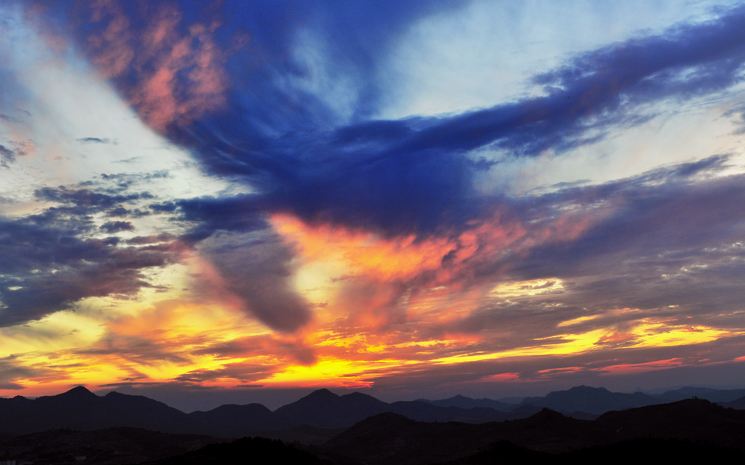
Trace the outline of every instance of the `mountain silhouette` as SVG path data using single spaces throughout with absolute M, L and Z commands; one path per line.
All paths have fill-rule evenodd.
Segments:
M 471 408 L 443 407 L 420 401 L 403 401 L 387 403 L 366 394 L 357 392 L 339 396 L 326 389 L 320 389 L 297 401 L 279 408 L 273 412 L 279 423 L 288 426 L 306 423 L 328 428 L 349 426 L 373 415 L 385 412 L 397 413 L 412 419 L 422 421 L 452 421 L 475 422 L 500 421 L 511 418 L 520 417 L 523 413 L 511 414 L 502 412 L 489 408 Z
M 604 451 L 614 451 L 626 446 L 637 454 L 637 459 L 646 457 L 642 452 L 647 446 L 658 455 L 663 451 L 677 457 L 672 451 L 677 443 L 682 449 L 691 451 L 692 456 L 701 456 L 711 452 L 712 457 L 739 457 L 745 449 L 745 412 L 724 408 L 702 399 L 690 399 L 668 404 L 660 404 L 604 414 L 594 421 L 579 420 L 567 417 L 555 411 L 544 409 L 532 416 L 524 419 L 494 423 L 468 424 L 455 422 L 435 423 L 418 422 L 390 413 L 376 415 L 357 424 L 328 441 L 324 447 L 330 454 L 369 464 L 400 464 L 415 465 L 447 462 L 464 464 L 497 463 L 512 454 L 517 457 L 560 457 L 573 458 L 570 463 L 596 463 Z M 523 449 L 560 455 L 533 455 Z M 515 446 L 504 446 L 505 441 Z
M 318 442 L 337 431 L 321 429 L 347 427 L 368 417 L 383 412 L 398 412 L 416 420 L 431 421 L 449 421 L 456 420 L 468 422 L 499 421 L 525 414 L 509 414 L 486 408 L 465 409 L 454 407 L 442 407 L 422 402 L 398 402 L 390 404 L 359 392 L 339 396 L 324 388 L 272 412 L 261 404 L 235 405 L 224 405 L 206 412 L 199 411 L 188 414 L 149 398 L 112 392 L 99 396 L 80 386 L 58 395 L 29 399 L 19 396 L 9 399 L 0 398 L 0 434 L 16 435 L 61 428 L 68 428 L 85 431 L 114 427 L 133 427 L 181 434 L 190 433 L 233 438 L 265 432 L 283 430 L 286 434 L 275 434 L 274 437 L 305 437 Z M 309 425 L 303 430 L 296 429 L 303 425 Z
M 340 396 L 326 389 L 321 389 L 272 412 L 262 404 L 224 405 L 209 411 L 198 411 L 187 414 L 153 399 L 114 392 L 99 397 L 81 385 L 61 394 L 30 399 L 21 396 L 0 399 L 0 435 L 15 435 L 64 428 L 86 431 L 115 427 L 131 427 L 178 434 L 200 434 L 226 438 L 261 435 L 318 444 L 362 420 L 381 414 L 397 414 L 409 419 L 424 422 L 459 422 L 463 424 L 509 424 L 512 432 L 527 428 L 531 421 L 544 427 L 552 422 L 583 421 L 587 424 L 598 415 L 584 412 L 605 412 L 612 408 L 619 409 L 612 414 L 603 414 L 593 427 L 624 428 L 618 439 L 634 439 L 624 432 L 632 430 L 630 424 L 618 423 L 628 409 L 634 405 L 652 402 L 659 408 L 672 408 L 659 403 L 661 399 L 639 393 L 631 394 L 612 393 L 604 389 L 581 386 L 565 391 L 553 392 L 544 397 L 531 398 L 505 412 L 485 407 L 466 408 L 436 405 L 423 401 L 406 401 L 387 403 L 369 395 L 357 392 Z M 561 452 L 559 444 L 573 444 L 574 439 L 558 435 L 554 449 L 548 442 L 553 430 L 549 428 L 544 446 L 554 452 Z M 704 409 L 715 409 L 713 415 L 723 415 L 718 409 L 724 408 L 703 400 Z M 501 439 L 514 440 L 517 445 L 523 444 L 520 438 L 502 434 Z M 468 398 L 461 397 L 451 401 L 464 405 L 470 405 Z M 732 419 L 745 413 L 730 409 Z M 651 419 L 643 419 L 646 425 L 657 424 Z M 742 407 L 745 398 L 731 404 Z M 678 426 L 687 424 L 682 416 Z M 581 423 L 571 423 L 575 429 Z
M 638 392 L 631 394 L 611 392 L 604 388 L 595 388 L 582 385 L 563 391 L 553 391 L 543 397 L 530 397 L 523 400 L 520 405 L 534 405 L 540 407 L 546 407 L 558 411 L 570 413 L 575 412 L 585 412 L 593 414 L 600 414 L 610 411 L 627 409 L 662 403 L 664 400 Z
M 600 416 L 595 422 L 601 425 L 608 426 L 616 432 L 614 436 L 620 440 L 648 437 L 671 438 L 705 442 L 731 448 L 745 448 L 745 411 L 729 409 L 702 399 L 688 399 L 668 404 L 662 404 L 624 411 L 608 412 Z
M 53 429 L 68 428 L 87 431 L 112 427 L 132 427 L 166 431 L 174 433 L 187 433 L 196 431 L 185 413 L 160 402 L 141 396 L 132 396 L 112 392 L 103 397 L 98 396 L 81 385 L 61 394 L 30 399 L 19 396 L 9 399 L 0 399 L 0 432 L 10 434 L 21 434 Z
M 388 410 L 388 404 L 373 397 L 362 393 L 353 393 L 342 396 L 337 395 L 326 389 L 319 389 L 297 401 L 279 408 L 274 413 L 278 420 L 287 426 L 294 424 L 310 424 L 325 427 L 336 427 L 349 426 L 365 418 Z
M 507 411 L 514 407 L 514 405 L 499 401 L 485 398 L 479 399 L 473 399 L 461 395 L 457 395 L 450 398 L 438 400 L 418 399 L 420 401 L 443 407 L 454 407 L 467 409 L 472 408 L 490 408 L 501 411 Z
M 745 409 L 745 397 L 742 397 L 729 402 L 718 402 L 718 404 L 724 407 L 741 410 Z
M 277 421 L 272 412 L 262 404 L 253 403 L 245 405 L 226 404 L 206 412 L 200 411 L 193 412 L 188 415 L 193 424 L 198 425 L 201 431 L 208 432 L 212 435 L 222 437 L 241 437 L 259 431 L 281 429 L 284 425 Z
M 666 403 L 687 399 L 694 397 L 720 403 L 732 402 L 740 398 L 745 397 L 745 389 L 721 390 L 710 388 L 684 387 L 677 389 L 664 392 L 657 397 Z

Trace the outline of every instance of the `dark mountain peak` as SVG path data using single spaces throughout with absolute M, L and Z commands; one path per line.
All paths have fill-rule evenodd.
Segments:
M 540 420 L 544 421 L 547 420 L 564 419 L 568 417 L 554 410 L 544 407 L 537 413 L 528 418 L 531 419 Z
M 103 397 L 111 399 L 145 399 L 151 401 L 158 402 L 145 396 L 139 395 L 126 394 L 115 391 L 111 391 Z
M 341 397 L 325 388 L 322 389 L 319 389 L 300 399 L 298 402 L 306 400 L 311 401 L 321 401 L 336 400 Z
M 340 397 L 345 398 L 354 399 L 359 398 L 375 398 L 372 396 L 356 391 L 342 396 Z
M 82 386 L 77 386 L 71 389 L 64 393 L 60 394 L 56 397 L 64 396 L 66 398 L 80 398 L 78 399 L 87 398 L 98 398 L 98 396 L 89 390 L 85 387 L 81 385 Z
M 384 406 L 388 404 L 370 395 L 358 392 L 355 392 L 341 396 L 341 400 L 348 404 L 361 405 L 365 405 Z
M 684 387 L 679 389 L 679 391 L 684 392 L 713 392 L 717 391 L 717 389 L 704 387 Z
M 214 414 L 227 414 L 231 412 L 239 412 L 242 414 L 264 414 L 266 415 L 271 414 L 271 410 L 262 404 L 258 403 L 252 403 L 243 405 L 231 404 L 225 404 L 208 411 L 207 413 Z
M 549 393 L 548 396 L 564 394 L 580 395 L 589 394 L 612 394 L 606 388 L 600 387 L 599 388 L 583 385 L 573 387 L 568 390 L 564 391 L 554 391 Z

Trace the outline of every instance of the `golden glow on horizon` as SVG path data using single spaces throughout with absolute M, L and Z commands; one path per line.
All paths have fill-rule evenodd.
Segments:
M 22 353 L 35 352 L 50 352 L 72 348 L 89 346 L 100 338 L 105 331 L 99 321 L 89 316 L 71 311 L 60 311 L 47 316 L 37 321 L 33 321 L 23 325 L 0 328 L 0 358 Z

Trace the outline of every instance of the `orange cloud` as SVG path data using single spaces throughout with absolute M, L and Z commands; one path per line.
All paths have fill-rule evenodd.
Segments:
M 424 271 L 436 270 L 441 266 L 442 258 L 457 247 L 457 243 L 447 238 L 435 238 L 425 241 L 416 241 L 416 235 L 410 235 L 398 238 L 383 238 L 374 233 L 323 224 L 315 226 L 308 225 L 293 216 L 281 214 L 271 216 L 273 227 L 286 239 L 294 244 L 300 253 L 306 258 L 311 260 L 320 259 L 341 260 L 352 269 L 370 279 L 383 282 L 412 279 Z
M 606 372 L 610 374 L 625 374 L 657 370 L 671 368 L 681 366 L 683 365 L 683 360 L 679 358 L 674 358 L 670 359 L 639 363 L 625 363 L 607 366 L 599 369 L 599 371 Z
M 516 380 L 520 378 L 520 373 L 509 372 L 507 373 L 502 373 L 488 376 L 481 379 L 481 381 L 494 382 L 502 382 L 507 381 Z

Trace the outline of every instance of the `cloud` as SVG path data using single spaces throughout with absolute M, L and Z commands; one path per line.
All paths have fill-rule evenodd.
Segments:
M 144 119 L 155 129 L 163 132 L 171 123 L 183 124 L 224 106 L 227 81 L 223 68 L 225 60 L 223 51 L 215 42 L 212 36 L 219 23 L 217 19 L 207 20 L 206 24 L 196 23 L 183 25 L 181 12 L 174 4 L 142 5 L 138 8 L 129 8 L 120 2 L 110 0 L 90 3 L 89 16 L 90 23 L 83 40 L 88 53 L 93 57 L 93 63 L 104 77 L 112 79 L 119 87 Z
M 112 142 L 110 139 L 106 138 L 87 137 L 85 138 L 80 138 L 76 139 L 77 142 L 84 143 L 93 143 L 104 144 L 108 144 Z
M 274 330 L 285 332 L 295 331 L 307 324 L 312 317 L 308 303 L 291 285 L 293 254 L 281 240 L 268 229 L 248 234 L 221 234 L 202 241 L 197 249 L 201 255 L 213 264 L 217 273 L 205 283 L 211 291 L 226 292 L 238 298 L 240 309 L 249 313 Z
M 98 228 L 110 234 L 123 231 L 134 231 L 135 229 L 134 225 L 130 222 L 124 221 L 108 221 Z
M 505 198 L 483 196 L 475 187 L 475 175 L 485 169 L 499 169 L 498 160 L 487 160 L 475 150 L 500 150 L 507 157 L 537 156 L 541 154 L 559 154 L 606 138 L 613 131 L 644 123 L 664 109 L 653 105 L 725 91 L 736 84 L 745 55 L 740 37 L 745 21 L 745 8 L 735 8 L 708 22 L 678 25 L 657 35 L 641 36 L 578 55 L 556 69 L 534 76 L 534 81 L 546 87 L 544 95 L 455 115 L 387 121 L 360 121 L 334 127 L 315 122 L 312 115 L 303 120 L 305 112 L 316 112 L 316 105 L 309 96 L 292 104 L 254 105 L 238 91 L 225 112 L 212 114 L 183 127 L 174 127 L 169 134 L 177 141 L 193 148 L 201 161 L 215 174 L 241 177 L 256 190 L 253 209 L 289 212 L 310 223 L 327 222 L 394 235 L 431 234 L 439 228 L 452 228 L 488 214 L 492 205 L 507 202 Z M 276 83 L 267 77 L 261 84 L 271 94 Z M 278 117 L 291 108 L 293 112 L 287 119 Z M 278 115 L 263 115 L 272 110 Z
M 14 381 L 18 381 L 39 374 L 33 370 L 23 366 L 15 361 L 14 362 L 15 357 L 11 356 L 0 359 L 0 389 L 15 390 L 22 390 L 24 386 Z
M 142 288 L 154 286 L 142 271 L 151 268 L 161 268 L 178 261 L 181 249 L 173 239 L 145 246 L 122 246 L 116 238 L 95 238 L 96 226 L 91 215 L 109 210 L 129 201 L 140 199 L 142 194 L 113 195 L 91 189 L 59 188 L 40 188 L 35 192 L 39 199 L 56 202 L 57 206 L 47 208 L 27 217 L 0 219 L 0 247 L 5 258 L 0 266 L 0 325 L 7 326 L 41 318 L 46 315 L 66 308 L 83 298 L 95 296 L 133 296 Z M 108 233 L 134 229 L 130 222 L 108 222 L 101 227 Z
M 2 145 L 0 145 L 0 166 L 7 167 L 9 163 L 15 162 L 15 152 L 9 149 Z
M 560 292 L 536 293 L 520 292 L 524 297 L 501 298 L 496 294 L 492 303 L 485 302 L 465 318 L 453 321 L 450 330 L 476 332 L 509 329 L 499 340 L 518 343 L 525 338 L 538 339 L 563 332 L 561 322 L 579 318 L 582 331 L 627 325 L 641 321 L 665 321 L 670 328 L 676 324 L 710 325 L 736 332 L 739 327 L 736 315 L 739 300 L 745 297 L 737 283 L 743 278 L 741 263 L 745 256 L 740 237 L 744 221 L 737 207 L 745 190 L 745 176 L 710 176 L 726 168 L 726 157 L 715 156 L 698 162 L 678 165 L 657 170 L 635 177 L 602 185 L 571 188 L 545 196 L 532 207 L 540 210 L 568 208 L 593 210 L 603 205 L 611 206 L 603 220 L 588 227 L 583 234 L 570 241 L 539 245 L 505 264 L 508 278 L 520 282 L 535 283 L 562 280 Z

